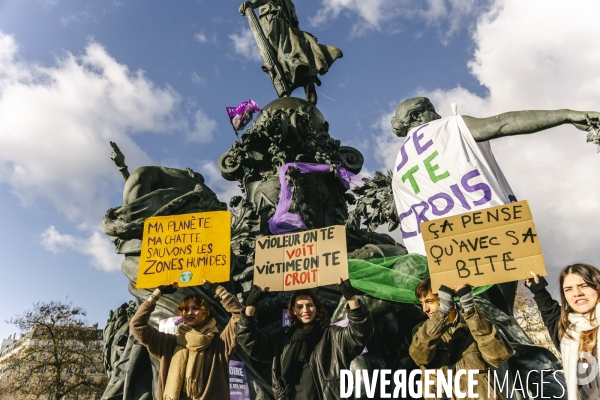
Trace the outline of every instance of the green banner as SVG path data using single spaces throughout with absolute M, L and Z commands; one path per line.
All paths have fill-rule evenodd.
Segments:
M 417 254 L 406 254 L 408 255 L 366 260 L 348 259 L 349 276 L 353 286 L 376 298 L 410 304 L 420 304 L 414 293 L 416 287 L 419 282 L 429 276 L 427 257 Z M 473 288 L 475 294 L 480 294 L 488 289 L 493 285 Z

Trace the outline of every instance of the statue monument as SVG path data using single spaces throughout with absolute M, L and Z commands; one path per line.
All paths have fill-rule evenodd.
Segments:
M 315 88 L 320 82 L 317 76 L 326 73 L 333 62 L 342 56 L 340 49 L 319 44 L 314 36 L 299 29 L 294 6 L 290 0 L 256 0 L 242 4 L 239 11 L 248 18 L 263 58 L 265 71 L 269 73 L 279 97 L 266 105 L 246 130 L 219 159 L 218 166 L 224 179 L 238 182 L 244 195 L 229 199 L 229 206 L 233 211 L 231 226 L 231 280 L 222 284 L 231 292 L 244 299 L 252 283 L 254 267 L 254 245 L 257 238 L 301 228 L 281 219 L 278 207 L 283 200 L 289 202 L 287 212 L 295 215 L 306 230 L 334 225 L 346 225 L 348 258 L 359 260 L 388 259 L 390 269 L 419 280 L 428 275 L 426 268 L 402 256 L 408 251 L 388 235 L 373 231 L 387 222 L 390 230 L 398 228 L 398 216 L 391 189 L 392 176 L 376 172 L 374 178 L 364 179 L 364 185 L 349 191 L 348 182 L 361 171 L 365 159 L 359 151 L 336 140 L 327 119 L 316 107 L 317 98 Z M 150 290 L 135 288 L 145 221 L 149 217 L 222 210 L 228 208 L 206 184 L 201 174 L 190 169 L 177 169 L 158 166 L 144 166 L 129 173 L 123 155 L 115 143 L 111 143 L 113 150 L 111 156 L 125 180 L 122 206 L 107 210 L 102 227 L 114 244 L 116 253 L 126 256 L 121 268 L 130 281 L 129 290 L 138 305 L 148 297 Z M 111 313 L 106 332 L 105 364 L 109 373 L 109 383 L 102 398 L 106 400 L 148 400 L 154 398 L 158 363 L 128 330 L 128 323 L 136 304 L 130 303 Z M 418 306 L 384 300 L 366 294 L 360 297 L 373 314 L 376 330 L 367 352 L 353 361 L 353 368 L 375 369 L 380 368 L 411 370 L 416 367 L 408 355 L 412 328 L 426 317 Z M 517 353 L 505 367 L 512 372 L 539 369 L 559 370 L 561 366 L 550 352 L 535 346 L 512 316 L 514 284 L 494 287 L 477 297 L 478 305 L 514 345 Z M 588 140 L 598 144 L 598 113 L 562 110 L 558 111 L 523 111 L 482 119 L 463 117 L 476 140 L 483 141 L 503 136 L 535 132 L 565 123 L 571 123 L 588 132 Z M 410 128 L 441 118 L 427 98 L 408 99 L 400 105 L 393 120 L 394 133 L 404 137 Z M 200 287 L 188 287 L 161 298 L 150 322 L 155 328 L 161 319 L 171 317 L 179 302 L 188 294 L 199 293 L 213 306 L 220 329 L 227 323 L 229 316 L 215 299 Z M 244 362 L 253 399 L 272 399 L 269 367 L 250 358 L 237 348 L 231 358 Z M 290 293 L 271 293 L 261 304 L 257 318 L 261 326 L 281 326 L 281 312 L 286 306 Z M 334 322 L 343 319 L 345 301 L 335 289 L 325 286 L 317 289 Z M 545 386 L 546 394 L 560 397 L 560 388 L 555 380 Z M 290 97 L 292 91 L 301 86 L 305 88 L 306 99 Z M 282 184 L 292 188 L 288 198 L 284 198 Z M 254 14 L 254 8 L 259 8 L 259 21 Z M 351 213 L 347 207 L 356 204 Z
M 318 76 L 326 74 L 334 61 L 343 56 L 341 50 L 333 46 L 319 44 L 316 37 L 309 33 L 300 30 L 294 3 L 290 0 L 254 0 L 244 2 L 239 9 L 240 13 L 246 16 L 259 48 L 260 54 L 264 64 L 262 68 L 270 77 L 279 97 L 288 97 L 296 88 L 303 87 L 305 91 L 306 100 L 314 105 L 317 105 L 317 94 L 315 86 L 320 86 L 321 82 Z M 259 8 L 259 20 L 253 10 Z

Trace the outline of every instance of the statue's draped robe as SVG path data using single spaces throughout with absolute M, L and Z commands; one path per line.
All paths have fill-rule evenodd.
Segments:
M 292 90 L 310 83 L 317 74 L 324 75 L 328 70 L 332 63 L 343 55 L 340 49 L 333 46 L 318 44 L 317 38 L 309 33 L 300 30 L 294 4 L 289 0 L 272 0 L 259 8 L 259 20 L 264 33 L 277 53 L 278 61 Z

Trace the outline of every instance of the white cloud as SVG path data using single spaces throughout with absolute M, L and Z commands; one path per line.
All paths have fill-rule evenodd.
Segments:
M 65 27 L 69 25 L 70 23 L 75 22 L 83 22 L 87 21 L 91 19 L 94 21 L 92 22 L 98 23 L 99 21 L 97 19 L 93 18 L 91 14 L 89 12 L 85 11 L 81 11 L 76 13 L 61 17 L 60 19 L 61 25 Z
M 360 20 L 353 27 L 353 33 L 357 34 L 361 34 L 369 30 L 380 30 L 382 24 L 398 16 L 406 6 L 407 2 L 404 0 L 372 0 L 367 2 L 356 0 L 322 0 L 322 8 L 318 10 L 316 15 L 310 20 L 312 25 L 322 25 L 331 19 L 335 19 L 343 12 L 347 11 L 358 16 Z
M 237 181 L 233 182 L 223 179 L 215 162 L 204 160 L 199 163 L 199 171 L 204 176 L 206 184 L 215 192 L 220 201 L 228 203 L 231 198 L 235 196 L 241 196 L 243 195 Z
M 322 8 L 318 10 L 315 16 L 310 19 L 312 25 L 317 26 L 326 24 L 329 20 L 337 18 L 340 14 L 347 15 L 355 15 L 358 19 L 353 26 L 351 35 L 361 35 L 369 31 L 384 29 L 387 23 L 397 19 L 420 20 L 429 25 L 437 26 L 440 31 L 441 40 L 445 42 L 463 26 L 465 21 L 474 16 L 477 10 L 481 7 L 476 0 L 432 0 L 413 2 L 406 0 L 371 0 L 367 2 L 356 0 L 322 0 Z
M 177 131 L 182 132 L 188 140 L 205 143 L 211 140 L 216 123 L 197 108 L 190 108 L 194 123 L 190 124 L 180 109 L 181 97 L 170 87 L 158 88 L 139 71 L 132 72 L 124 65 L 120 64 L 98 43 L 90 42 L 81 56 L 68 53 L 57 59 L 54 67 L 44 67 L 19 60 L 18 47 L 13 37 L 0 33 L 0 159 L 0 182 L 7 182 L 26 206 L 38 200 L 48 201 L 71 220 L 93 224 L 108 207 L 108 198 L 122 190 L 122 180 L 109 156 L 111 149 L 108 141 L 115 141 L 124 153 L 130 169 L 151 163 L 149 158 L 132 139 L 132 134 L 143 132 L 166 133 Z
M 195 106 L 183 111 L 180 95 L 168 86 L 163 88 L 156 87 L 141 71 L 130 71 L 127 66 L 119 63 L 98 43 L 90 41 L 82 54 L 77 56 L 67 52 L 55 60 L 55 66 L 42 66 L 22 60 L 19 55 L 19 46 L 12 36 L 0 32 L 0 183 L 6 183 L 12 192 L 18 196 L 24 206 L 32 206 L 42 202 L 50 204 L 71 221 L 88 230 L 90 243 L 98 243 L 96 225 L 109 206 L 109 199 L 123 190 L 123 180 L 109 156 L 111 149 L 109 141 L 116 142 L 124 154 L 131 171 L 141 165 L 153 165 L 149 157 L 134 141 L 132 134 L 181 132 L 189 141 L 205 143 L 211 140 L 216 123 Z M 193 122 L 187 120 L 193 116 Z
M 537 3 L 517 0 L 496 0 L 490 11 L 480 17 L 473 35 L 476 46 L 473 60 L 469 64 L 471 72 L 489 91 L 489 95 L 480 97 L 460 87 L 451 90 L 415 91 L 414 95 L 428 96 L 443 116 L 451 115 L 450 102 L 459 103 L 459 113 L 476 117 L 485 117 L 508 111 L 532 109 L 559 109 L 566 108 L 582 110 L 598 109 L 600 102 L 600 79 L 597 72 L 600 68 L 600 54 L 596 42 L 600 34 L 600 26 L 594 20 L 600 12 L 600 3 L 592 0 L 572 3 L 566 8 L 563 1 L 545 1 L 542 11 Z M 547 264 L 554 270 L 576 261 L 585 261 L 600 265 L 597 247 L 597 228 L 600 222 L 597 211 L 600 205 L 600 189 L 595 171 L 600 167 L 600 158 L 594 146 L 585 142 L 585 133 L 568 125 L 535 134 L 492 140 L 495 156 L 518 198 L 529 200 L 540 236 Z M 382 118 L 379 150 L 384 151 L 393 141 L 390 122 L 391 114 L 387 112 Z M 395 155 L 387 152 L 385 167 L 393 166 Z M 401 142 L 398 138 L 394 148 L 398 149 Z
M 217 126 L 217 122 L 206 115 L 202 110 L 198 109 L 195 114 L 195 118 L 194 129 L 187 132 L 186 135 L 186 142 L 192 142 L 201 144 L 210 142 L 212 139 L 212 133 L 216 130 Z
M 203 32 L 199 32 L 194 35 L 194 37 L 198 42 L 202 43 L 206 43 L 209 41 Z
M 119 270 L 124 258 L 123 255 L 114 254 L 114 246 L 110 241 L 107 236 L 100 231 L 94 231 L 88 238 L 79 238 L 71 235 L 59 233 L 54 226 L 51 226 L 40 235 L 40 244 L 47 250 L 56 254 L 67 249 L 75 251 L 91 257 L 92 263 L 97 269 L 109 272 Z
M 50 6 L 50 7 L 55 5 L 60 1 L 58 0 L 37 0 L 41 3 L 46 6 Z
M 204 83 L 205 85 L 207 81 L 205 78 L 201 77 L 194 71 L 192 73 L 192 82 L 203 85 Z
M 97 43 L 91 42 L 83 55 L 77 56 L 67 53 L 56 61 L 56 67 L 43 67 L 18 60 L 18 47 L 11 36 L 0 33 L 0 164 L 0 181 L 7 182 L 26 206 L 39 199 L 50 201 L 59 211 L 73 220 L 88 222 L 96 221 L 107 207 L 109 196 L 117 192 L 120 178 L 108 156 L 111 150 L 108 141 L 116 141 L 127 158 L 128 165 L 133 166 L 147 163 L 150 159 L 130 138 L 129 133 L 144 131 L 164 132 L 179 125 L 171 118 L 180 100 L 174 90 L 157 88 L 139 71 L 133 73 L 115 60 Z
M 392 105 L 390 105 L 390 111 L 383 113 L 377 121 L 373 125 L 373 127 L 378 133 L 375 138 L 374 143 L 376 143 L 375 148 L 376 159 L 380 160 L 381 165 L 385 167 L 387 172 L 395 162 L 399 147 L 402 143 L 403 139 L 399 139 L 391 130 L 391 119 L 394 114 L 394 109 Z
M 231 41 L 234 48 L 234 52 L 248 60 L 255 61 L 262 61 L 258 48 L 256 41 L 252 32 L 249 28 L 244 28 L 238 33 L 230 34 L 229 38 Z

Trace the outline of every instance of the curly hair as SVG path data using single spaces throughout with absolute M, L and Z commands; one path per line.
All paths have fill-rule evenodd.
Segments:
M 318 295 L 314 290 L 310 289 L 302 289 L 294 292 L 290 298 L 288 303 L 287 310 L 287 315 L 289 319 L 290 317 L 292 327 L 302 325 L 302 322 L 296 316 L 294 312 L 294 308 L 298 297 L 303 295 L 311 297 L 317 311 L 315 321 L 317 321 L 321 326 L 325 327 L 330 325 L 330 320 L 329 315 L 327 311 L 324 307 Z
M 559 277 L 561 304 L 562 306 L 558 329 L 559 333 L 559 339 L 561 339 L 565 336 L 568 338 L 572 339 L 569 333 L 571 323 L 568 318 L 570 313 L 574 311 L 567 302 L 563 289 L 564 281 L 567 275 L 572 274 L 580 276 L 586 284 L 598 292 L 600 297 L 600 271 L 592 265 L 581 263 L 566 266 L 561 272 Z M 596 318 L 594 306 L 590 313 L 590 318 L 592 321 Z
M 411 98 L 404 101 L 397 107 L 395 114 L 391 121 L 394 134 L 399 137 L 405 137 L 408 133 L 412 120 L 411 114 L 416 111 L 425 111 L 429 109 L 436 110 L 428 98 L 424 97 L 414 97 L 416 98 Z
M 193 300 L 203 311 L 205 315 L 205 320 L 211 317 L 213 313 L 212 307 L 208 303 L 205 298 L 204 298 L 199 294 L 193 294 L 186 296 L 183 300 L 179 305 L 177 309 L 177 313 L 179 316 L 183 316 L 183 311 L 184 311 L 189 300 Z

